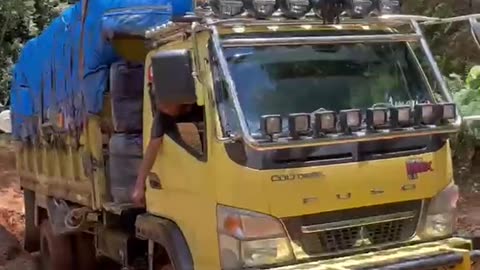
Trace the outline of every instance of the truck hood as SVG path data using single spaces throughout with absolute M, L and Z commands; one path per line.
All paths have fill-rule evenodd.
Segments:
M 231 206 L 269 214 L 278 217 L 292 217 L 324 212 L 397 202 L 430 198 L 439 192 L 452 180 L 451 161 L 449 145 L 447 142 L 441 149 L 435 152 L 396 158 L 322 166 L 275 170 L 255 170 L 235 165 L 218 165 L 218 173 L 228 171 L 229 177 L 224 177 L 218 182 L 217 197 L 219 203 Z

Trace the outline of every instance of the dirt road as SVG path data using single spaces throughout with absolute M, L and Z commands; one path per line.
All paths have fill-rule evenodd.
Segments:
M 0 148 L 0 270 L 33 270 L 37 268 L 35 263 L 31 255 L 23 251 L 21 247 L 22 238 L 24 227 L 24 213 L 22 192 L 19 186 L 18 179 L 15 169 L 15 163 L 14 152 L 8 148 Z
M 463 235 L 474 236 L 480 237 L 480 194 L 476 193 L 474 194 L 463 194 L 460 200 L 459 205 L 459 210 L 458 223 L 459 233 Z
M 15 170 L 15 162 L 13 152 L 2 149 L 0 151 L 0 225 L 5 227 L 21 240 L 24 227 L 24 213 L 22 192 L 19 186 L 18 179 Z

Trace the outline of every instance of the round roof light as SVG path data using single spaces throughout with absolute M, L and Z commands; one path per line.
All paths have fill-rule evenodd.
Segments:
M 379 0 L 379 9 L 381 14 L 400 14 L 401 12 L 401 4 L 402 4 L 400 0 Z
M 242 1 L 240 0 L 209 0 L 209 3 L 215 15 L 221 18 L 226 18 L 238 15 L 244 12 L 244 5 Z
M 348 0 L 348 7 L 349 5 L 348 12 L 350 13 L 350 17 L 355 18 L 362 18 L 366 17 L 372 12 L 374 8 L 374 4 L 372 0 Z
M 249 15 L 259 19 L 264 19 L 269 17 L 273 15 L 273 14 L 278 8 L 278 6 L 276 0 L 244 0 L 244 4 L 245 8 L 249 14 Z
M 303 17 L 311 10 L 312 6 L 311 2 L 308 0 L 280 0 L 280 7 L 285 17 L 297 19 Z
M 323 18 L 324 22 L 330 24 L 334 23 L 338 18 L 339 15 L 344 11 L 345 7 L 345 2 L 346 0 L 337 1 L 331 0 L 311 0 L 312 6 L 314 12 L 318 17 Z

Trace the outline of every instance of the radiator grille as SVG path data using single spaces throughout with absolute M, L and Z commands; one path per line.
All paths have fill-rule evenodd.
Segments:
M 394 204 L 345 210 L 315 215 L 284 219 L 285 224 L 293 241 L 297 243 L 308 254 L 312 255 L 326 253 L 331 253 L 340 252 L 362 247 L 380 245 L 395 242 L 406 241 L 414 235 L 419 218 L 421 206 L 421 201 L 414 201 Z M 349 217 L 349 219 L 342 219 L 342 217 Z

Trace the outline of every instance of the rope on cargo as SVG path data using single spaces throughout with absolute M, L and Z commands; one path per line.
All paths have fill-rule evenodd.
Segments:
M 72 230 L 76 230 L 80 228 L 85 224 L 87 215 L 92 211 L 90 209 L 85 207 L 80 207 L 82 208 L 78 208 L 72 209 L 70 210 L 65 217 L 65 225 L 68 229 Z

